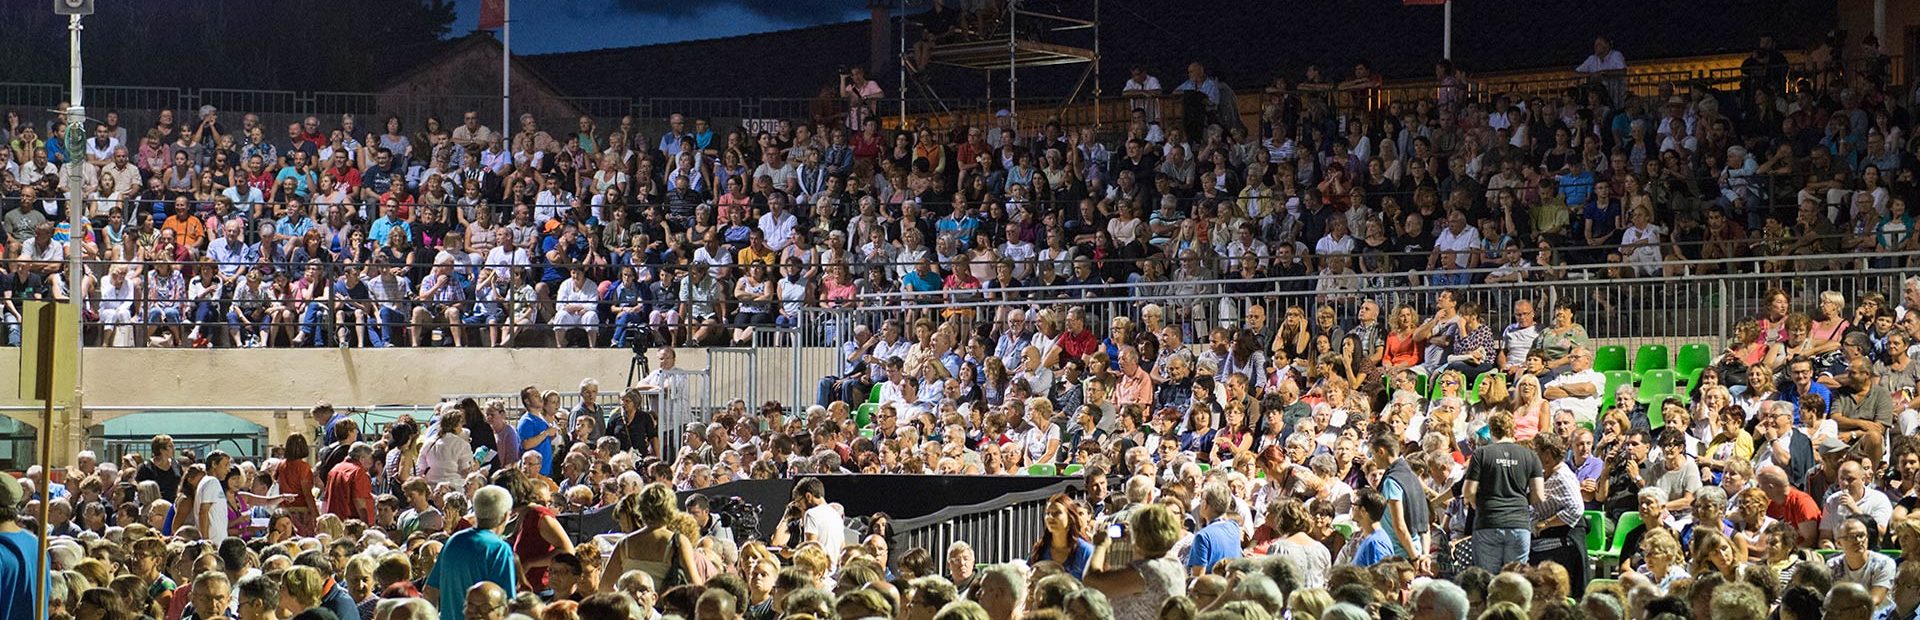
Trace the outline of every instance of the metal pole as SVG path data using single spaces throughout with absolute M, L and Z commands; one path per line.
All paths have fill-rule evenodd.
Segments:
M 1014 122 L 1016 136 L 1019 132 L 1019 120 L 1017 102 L 1017 19 L 1019 12 L 1019 0 L 1010 0 L 1008 4 L 1008 24 L 1009 30 L 1008 43 L 1009 65 L 1009 112 Z
M 897 87 L 899 99 L 899 125 L 904 131 L 907 126 L 907 69 L 905 61 L 907 23 L 906 18 L 906 0 L 900 0 L 899 9 L 897 31 L 898 52 L 896 60 L 898 79 Z
M 1443 4 L 1443 20 L 1444 24 L 1443 37 L 1443 58 L 1451 61 L 1452 37 L 1452 2 L 1449 0 Z
M 502 136 L 510 136 L 512 127 L 510 109 L 510 64 L 511 60 L 510 43 L 511 19 L 511 0 L 502 0 L 502 110 L 502 118 L 500 130 Z M 509 146 L 512 140 L 508 140 Z
M 1092 27 L 1093 35 L 1093 48 L 1094 56 L 1093 60 L 1094 116 L 1094 128 L 1097 133 L 1102 128 L 1101 101 L 1103 93 L 1101 85 L 1100 22 L 1100 0 L 1094 0 L 1094 15 Z
M 81 48 L 82 15 L 69 15 L 70 104 L 67 109 L 64 145 L 67 151 L 68 183 L 68 266 L 65 286 L 69 300 L 75 308 L 74 318 L 81 321 L 83 297 L 80 293 L 83 243 L 86 229 L 82 213 L 83 177 L 80 163 L 75 163 L 76 147 L 84 140 L 85 109 L 83 103 Z M 47 400 L 41 423 L 42 438 L 39 457 L 43 471 L 52 471 L 55 417 L 54 419 L 52 367 L 41 369 L 50 375 L 43 380 Z M 42 501 L 39 519 L 39 549 L 38 564 L 44 572 L 50 564 L 50 501 Z M 77 330 L 74 345 L 74 399 L 77 404 L 81 384 L 80 364 L 84 345 L 84 330 Z M 37 611 L 44 618 L 50 609 L 48 588 L 43 585 L 38 590 Z M 43 498 L 50 498 L 45 489 L 40 489 Z

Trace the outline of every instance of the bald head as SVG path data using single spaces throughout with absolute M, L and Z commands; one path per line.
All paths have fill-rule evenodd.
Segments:
M 507 597 L 503 587 L 491 582 L 479 582 L 467 590 L 464 606 L 466 618 L 477 620 L 500 620 L 504 615 Z

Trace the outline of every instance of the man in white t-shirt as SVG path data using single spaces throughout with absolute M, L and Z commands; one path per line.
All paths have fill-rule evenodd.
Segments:
M 846 526 L 844 516 L 824 501 L 824 485 L 818 478 L 806 477 L 797 482 L 793 490 L 793 499 L 806 508 L 802 520 L 802 541 L 814 541 L 819 543 L 829 558 L 839 558 L 844 545 Z
M 1825 499 L 1819 529 L 1821 540 L 1832 540 L 1838 546 L 1841 526 L 1850 518 L 1856 515 L 1862 515 L 1873 519 L 1878 527 L 1884 530 L 1892 519 L 1893 505 L 1886 494 L 1867 485 L 1870 476 L 1858 462 L 1849 460 L 1840 466 L 1836 485 Z
M 1437 272 L 1432 275 L 1435 284 L 1467 285 L 1471 283 L 1471 274 L 1456 271 L 1473 268 L 1473 257 L 1481 242 L 1477 229 L 1469 225 L 1463 211 L 1453 209 L 1447 216 L 1447 224 L 1437 235 L 1428 268 Z
M 205 460 L 207 472 L 195 489 L 196 521 L 205 539 L 216 544 L 228 537 L 228 503 L 222 482 L 232 465 L 231 456 L 217 450 L 210 453 Z
M 1606 380 L 1604 375 L 1592 369 L 1593 351 L 1584 347 L 1576 347 L 1569 353 L 1570 369 L 1543 386 L 1545 397 L 1550 400 L 1550 408 L 1555 411 L 1566 410 L 1573 414 L 1576 421 L 1594 425 L 1601 404 Z
M 1162 86 L 1157 78 L 1147 73 L 1144 67 L 1136 66 L 1131 68 L 1129 78 L 1124 84 L 1122 94 L 1131 108 L 1142 110 L 1149 122 L 1157 122 L 1160 116 L 1160 98 L 1162 94 Z

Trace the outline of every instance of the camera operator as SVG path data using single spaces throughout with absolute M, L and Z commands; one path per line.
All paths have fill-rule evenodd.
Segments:
M 723 543 L 731 547 L 737 548 L 733 532 L 712 509 L 710 498 L 702 493 L 689 494 L 685 502 L 685 511 L 694 518 L 702 537 L 712 537 L 716 542 Z
M 1609 519 L 1617 519 L 1624 513 L 1637 510 L 1637 491 L 1646 485 L 1643 472 L 1647 467 L 1647 461 L 1651 445 L 1650 431 L 1634 429 L 1627 432 L 1624 438 L 1604 454 L 1605 471 L 1602 476 L 1595 496 L 1600 498 L 1601 508 Z

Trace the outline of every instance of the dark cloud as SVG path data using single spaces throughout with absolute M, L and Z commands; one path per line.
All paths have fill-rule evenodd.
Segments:
M 705 2 L 681 0 L 618 0 L 613 4 L 616 11 L 675 18 L 693 17 L 718 5 L 732 5 L 785 25 L 799 26 L 841 22 L 866 13 L 865 3 L 860 0 L 724 0 Z

